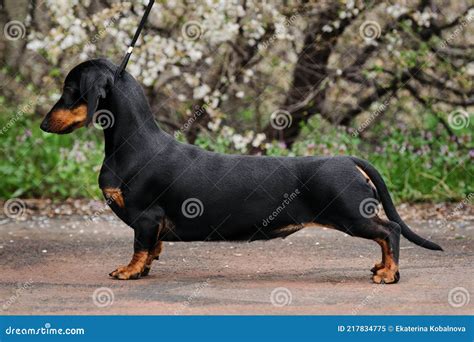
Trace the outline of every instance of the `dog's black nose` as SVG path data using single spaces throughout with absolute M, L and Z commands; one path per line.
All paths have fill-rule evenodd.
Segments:
M 41 124 L 40 127 L 40 129 L 46 132 L 49 132 L 49 125 L 48 120 L 44 119 Z

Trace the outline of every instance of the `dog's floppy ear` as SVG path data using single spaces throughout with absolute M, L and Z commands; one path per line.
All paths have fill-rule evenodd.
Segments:
M 104 74 L 89 71 L 84 73 L 81 77 L 80 84 L 80 90 L 82 98 L 87 102 L 87 116 L 86 125 L 90 124 L 97 109 L 101 98 L 105 98 L 110 84 L 111 78 Z

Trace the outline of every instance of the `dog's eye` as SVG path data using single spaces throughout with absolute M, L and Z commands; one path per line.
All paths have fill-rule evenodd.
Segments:
M 70 86 L 66 86 L 65 88 L 64 86 L 63 92 L 74 93 L 78 90 L 77 89 Z
M 63 93 L 61 97 L 64 104 L 64 105 L 69 106 L 76 104 L 80 97 L 80 94 L 79 89 L 74 88 L 74 87 L 67 86 L 63 88 Z
M 76 100 L 79 96 L 79 89 L 72 87 L 68 86 L 63 89 L 63 98 L 68 99 L 72 101 Z

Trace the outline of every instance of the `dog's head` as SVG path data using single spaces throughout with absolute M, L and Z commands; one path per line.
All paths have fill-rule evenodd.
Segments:
M 65 134 L 72 132 L 76 129 L 88 124 L 92 121 L 94 114 L 97 110 L 101 99 L 105 98 L 109 89 L 113 85 L 114 73 L 116 66 L 104 59 L 95 59 L 80 64 L 71 70 L 64 81 L 63 92 L 60 98 L 43 120 L 40 127 L 43 131 L 52 133 Z

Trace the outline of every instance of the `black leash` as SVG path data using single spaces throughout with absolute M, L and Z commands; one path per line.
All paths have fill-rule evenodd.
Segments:
M 121 63 L 115 74 L 115 80 L 116 80 L 121 77 L 127 65 L 136 43 L 145 24 L 148 16 L 152 8 L 155 1 L 154 0 L 150 0 L 145 11 L 133 38 Z

